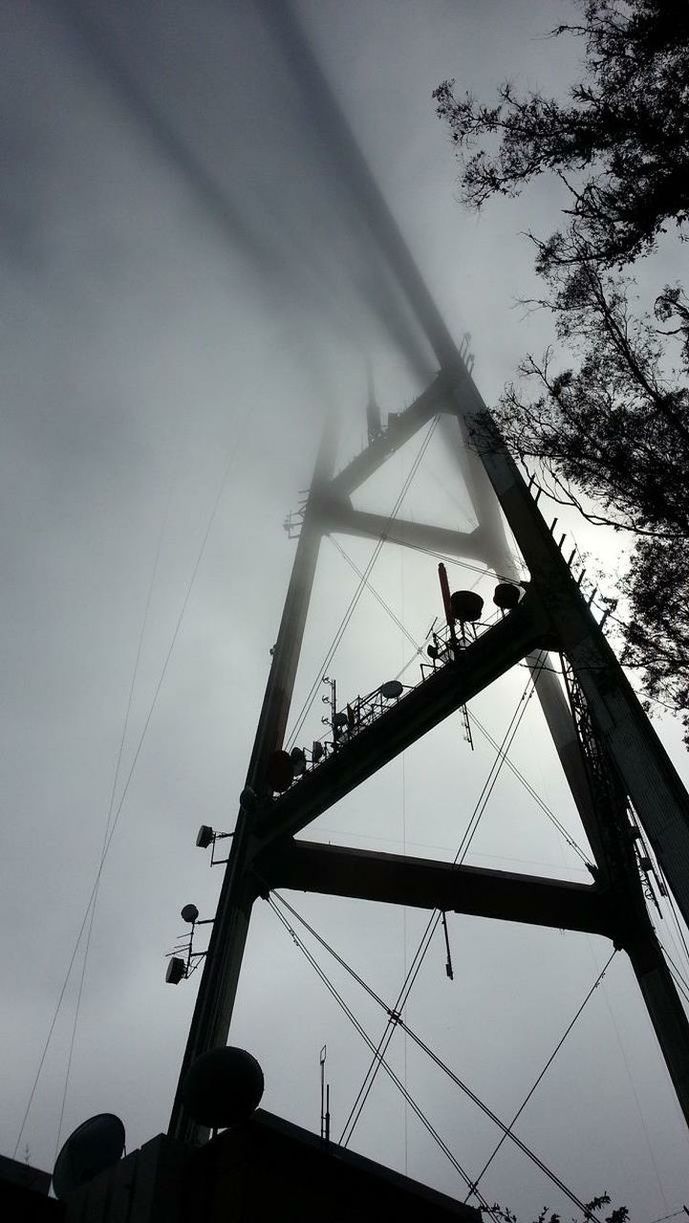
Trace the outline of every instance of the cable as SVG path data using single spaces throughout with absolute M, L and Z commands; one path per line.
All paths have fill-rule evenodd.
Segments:
M 418 646 L 413 636 L 392 608 L 374 586 L 366 578 L 365 583 L 369 591 L 412 645 L 414 645 L 417 653 L 422 653 L 422 647 Z M 350 567 L 360 578 L 364 580 L 363 572 L 334 536 L 329 536 L 330 541 Z
M 279 910 L 272 899 L 268 896 L 268 903 L 297 946 L 305 956 L 319 977 L 370 1049 L 375 1049 L 374 1044 L 341 995 L 303 943 L 293 928 Z M 381 1059 L 381 1063 L 386 1072 L 453 1166 L 468 1187 L 472 1183 L 469 1176 L 437 1131 L 387 1062 Z M 494 1221 L 495 1216 L 486 1199 L 482 1195 L 476 1194 L 483 1207 Z
M 517 778 L 553 825 L 560 833 L 565 841 L 578 855 L 585 865 L 589 866 L 589 860 L 587 856 L 551 809 L 540 796 L 528 780 L 513 763 L 508 757 L 504 762 L 513 774 Z M 499 750 L 497 742 L 486 728 L 475 715 L 468 711 L 469 718 L 494 749 Z
M 430 442 L 438 422 L 438 416 L 431 423 L 382 533 L 371 555 L 355 592 L 343 616 L 334 638 L 318 671 L 301 709 L 294 727 L 287 740 L 287 749 L 293 745 L 313 704 L 323 675 L 333 658 L 360 598 L 367 580 L 387 539 L 387 529 L 394 519 L 400 508 Z
M 400 755 L 401 787 L 401 824 L 402 854 L 405 858 L 407 854 L 407 798 L 406 775 L 406 751 L 403 750 Z M 407 973 L 408 921 L 407 905 L 403 905 L 401 910 L 402 924 L 402 960 L 403 976 Z M 404 1173 L 408 1176 L 409 1164 L 409 1109 L 405 1106 L 403 1114 L 404 1160 Z M 400 569 L 400 601 L 401 625 L 405 615 L 405 554 L 403 548 L 399 550 Z M 403 1043 L 403 1078 L 405 1089 L 408 1085 L 408 1040 L 405 1032 Z
M 614 1033 L 620 1055 L 628 1080 L 629 1087 L 633 1098 L 640 1126 L 647 1149 L 650 1163 L 654 1173 L 659 1193 L 667 1210 L 668 1205 L 649 1132 L 644 1115 L 644 1113 L 632 1072 L 630 1061 L 625 1046 L 607 991 L 604 988 L 602 992 L 612 1029 Z M 590 936 L 586 935 L 586 939 L 592 961 L 597 964 Z
M 525 712 L 527 695 L 532 695 L 539 673 L 539 667 L 548 655 L 542 650 L 541 661 L 530 675 L 514 714 L 506 731 L 498 755 L 494 761 L 452 863 L 461 864 L 470 846 L 505 759 L 505 751 L 511 744 Z M 441 918 L 440 912 L 436 911 L 431 917 L 423 934 L 406 978 L 401 988 L 394 1006 L 395 1013 L 400 1014 L 408 998 Z M 343 1129 L 340 1141 L 346 1146 L 350 1140 L 377 1075 L 378 1067 L 374 1058 L 370 1065 Z M 385 1052 L 392 1038 L 396 1024 L 389 1020 L 382 1034 L 377 1048 L 378 1052 Z
M 668 966 L 679 991 L 689 1004 L 689 987 L 683 978 L 670 954 L 658 939 L 658 944 L 662 952 L 666 957 L 668 961 Z
M 449 499 L 459 511 L 464 518 L 465 522 L 464 530 L 470 531 L 474 528 L 471 519 L 471 514 L 467 510 L 466 504 L 463 504 L 455 494 L 449 490 L 446 483 L 430 465 L 431 464 L 427 464 L 428 474 L 436 485 L 438 485 Z
M 34 1097 L 72 969 L 98 888 L 105 863 L 119 820 L 121 812 L 170 661 L 207 543 L 228 478 L 237 456 L 237 450 L 233 447 L 222 477 L 187 588 L 164 661 L 163 665 L 134 755 L 126 781 L 109 830 L 91 891 L 44 1045 L 14 1149 L 15 1157 L 19 1146 Z M 243 421 L 248 418 L 249 412 L 248 408 Z
M 395 1012 L 400 1013 L 405 1005 L 441 918 L 440 913 L 436 912 L 430 918 L 394 1007 Z M 500 769 L 501 761 L 499 755 L 489 772 L 488 778 L 480 794 L 454 859 L 455 864 L 462 861 L 470 845 Z M 341 1140 L 346 1146 L 352 1135 L 377 1075 L 377 1066 L 372 1062 L 352 1108 L 342 1133 Z M 385 1052 L 394 1034 L 394 1024 L 389 1021 L 381 1037 L 378 1048 Z M 515 720 L 514 715 L 503 740 L 504 746 Z M 524 691 L 524 696 L 533 680 L 530 678 Z M 491 784 L 491 776 L 497 762 L 498 766 Z
M 393 1012 L 376 992 L 293 907 L 275 890 L 273 894 L 280 902 L 366 992 L 403 1030 L 416 1044 L 480 1109 L 487 1117 L 503 1131 L 503 1140 L 509 1137 L 515 1144 L 569 1199 L 577 1208 L 586 1212 L 586 1206 L 534 1152 L 511 1131 L 515 1120 L 508 1126 L 484 1103 L 397 1013 Z M 477 1191 L 478 1179 L 471 1183 L 469 1196 L 482 1197 Z M 604 971 L 587 996 L 586 1002 L 604 975 Z M 303 942 L 298 939 L 298 943 L 306 953 Z M 270 901 L 271 907 L 275 909 L 274 902 Z
M 506 754 L 477 719 L 470 715 L 484 735 L 498 751 L 498 759 L 507 762 L 509 766 L 557 829 L 565 839 L 568 845 L 575 850 L 583 862 L 587 865 L 588 859 L 584 853 L 557 818 L 540 798 L 533 788 L 507 758 Z M 372 1063 L 369 1068 L 370 1080 L 367 1087 L 365 1080 L 343 1131 L 341 1140 L 345 1138 L 347 1127 L 351 1125 L 349 1136 L 345 1141 L 345 1145 L 350 1139 L 374 1081 L 378 1069 Z M 415 640 L 382 597 L 361 573 L 342 547 L 335 541 L 333 541 L 343 556 L 360 575 L 379 602 L 389 613 L 394 621 L 416 648 L 418 653 L 419 648 Z M 497 776 L 497 772 L 489 787 L 484 802 L 473 829 L 470 833 L 463 852 L 466 853 L 478 825 L 478 821 L 493 790 Z M 439 919 L 435 919 L 428 941 L 423 951 L 418 965 L 413 973 L 411 980 L 410 988 L 417 974 Z M 379 1051 L 383 1042 L 386 1050 L 395 1028 L 388 1026 L 378 1047 Z M 545 653 L 539 662 L 539 673 L 545 663 Z M 472 816 L 463 843 L 470 831 L 473 818 Z M 428 926 L 422 940 L 424 941 L 429 932 Z M 353 1116 L 358 1104 L 358 1112 Z M 478 801 L 481 803 L 483 792 Z M 462 852 L 462 845 L 460 845 L 460 852 Z M 534 674 L 534 680 L 538 677 Z M 508 726 L 508 735 L 510 730 Z
M 44 1044 L 37 1071 L 34 1079 L 13 1152 L 13 1156 L 15 1159 L 34 1097 L 63 999 L 85 926 L 87 921 L 93 895 L 92 891 L 80 928 L 72 954 Z
M 566 842 L 578 855 L 585 865 L 589 865 L 588 857 L 530 783 L 514 764 L 508 758 L 504 761 L 514 775 L 518 779 L 546 816 L 563 837 Z M 415 648 L 415 655 L 405 667 L 405 671 L 415 657 L 423 653 L 423 649 L 416 640 L 373 584 L 367 579 L 366 584 L 370 592 Z M 498 743 L 474 714 L 467 710 L 469 717 L 493 748 L 498 750 Z M 362 571 L 336 539 L 330 537 L 333 544 L 353 570 L 362 578 Z
M 686 976 L 682 972 L 677 964 L 668 951 L 658 939 L 658 944 L 672 966 L 678 978 L 684 987 L 685 991 L 689 991 L 689 981 Z M 671 929 L 669 934 L 672 934 Z
M 475 1183 L 478 1184 L 493 1161 L 516 1122 L 533 1095 L 564 1043 L 593 994 L 603 979 L 612 961 L 617 953 L 615 948 L 585 997 L 582 1003 L 557 1044 L 508 1126 L 507 1131 L 502 1137 L 481 1170 Z
M 174 483 L 174 478 L 170 483 L 158 537 L 152 573 L 148 588 L 129 689 L 122 731 L 116 761 L 108 806 L 100 860 L 101 864 L 105 853 L 120 772 L 142 652 L 162 550 L 162 544 L 168 522 Z M 90 909 L 90 917 L 79 984 L 62 1098 L 58 1123 L 54 1158 L 56 1160 L 59 1148 L 80 1011 L 98 897 L 99 880 Z
M 680 923 L 676 905 L 673 896 L 671 889 L 662 866 L 656 857 L 656 861 L 660 876 L 666 889 L 668 902 L 674 921 L 685 955 L 688 967 L 689 967 L 689 947 Z
M 418 656 L 418 650 L 415 650 L 414 654 L 408 660 L 399 671 L 394 678 L 396 679 L 400 679 L 414 662 L 415 662 Z
M 415 543 L 409 542 L 404 545 L 409 548 L 448 564 L 467 569 L 480 575 L 494 578 L 497 582 L 514 581 L 511 577 L 500 573 L 485 566 L 481 567 L 459 558 Z
M 429 444 L 438 421 L 437 417 L 432 421 L 387 522 L 386 526 L 371 555 L 354 595 L 351 600 L 324 660 L 320 667 L 315 680 L 300 712 L 297 723 L 288 740 L 288 747 L 293 744 L 302 727 L 315 698 L 322 675 L 329 665 L 348 625 L 369 576 L 387 539 L 387 528 L 394 519 L 399 510 Z

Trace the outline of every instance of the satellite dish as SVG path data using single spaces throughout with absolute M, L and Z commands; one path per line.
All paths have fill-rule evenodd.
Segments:
M 190 924 L 194 924 L 198 918 L 199 914 L 198 908 L 192 903 L 188 903 L 181 910 L 181 916 L 184 921 Z
M 391 700 L 399 698 L 403 691 L 403 684 L 398 680 L 391 680 L 384 683 L 380 688 L 380 692 L 384 699 Z
M 52 1180 L 55 1195 L 60 1200 L 91 1180 L 100 1173 L 118 1162 L 123 1154 L 125 1142 L 125 1130 L 122 1121 L 114 1114 L 105 1113 L 94 1116 L 83 1123 L 74 1131 L 63 1145 L 55 1163 Z
M 518 586 L 511 583 L 504 582 L 497 585 L 493 596 L 493 601 L 496 606 L 504 611 L 509 611 L 514 609 L 519 603 L 522 593 Z
M 343 710 L 336 713 L 334 717 L 333 722 L 335 727 L 344 727 L 348 722 L 347 712 Z
M 203 1125 L 215 1129 L 221 1129 L 248 1119 L 260 1102 L 264 1088 L 264 1077 L 260 1064 L 251 1054 L 240 1048 L 229 1046 L 214 1049 L 202 1055 L 194 1062 L 183 1081 L 181 1091 L 183 1103 L 193 1119 Z
M 483 598 L 474 591 L 460 590 L 451 594 L 451 607 L 453 616 L 462 623 L 479 621 L 483 610 Z
M 294 778 L 294 766 L 290 755 L 285 751 L 274 751 L 268 762 L 266 777 L 269 788 L 274 792 L 285 792 L 290 786 Z

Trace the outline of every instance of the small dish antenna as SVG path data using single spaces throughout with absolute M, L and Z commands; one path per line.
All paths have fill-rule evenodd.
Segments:
M 403 691 L 403 684 L 398 680 L 394 679 L 386 682 L 380 687 L 380 692 L 385 700 L 391 700 L 398 699 L 401 695 Z
M 474 623 L 480 620 L 482 614 L 484 602 L 482 597 L 472 590 L 460 590 L 452 593 L 450 598 L 452 614 L 461 623 Z
M 264 1091 L 264 1076 L 259 1063 L 248 1051 L 232 1046 L 214 1048 L 203 1054 L 192 1064 L 182 1083 L 181 1092 L 184 1105 L 193 1119 L 213 1129 L 223 1129 L 248 1119 L 258 1106 Z
M 61 1200 L 119 1161 L 123 1153 L 125 1144 L 125 1130 L 122 1121 L 115 1114 L 104 1113 L 95 1116 L 82 1123 L 70 1136 L 62 1147 L 55 1163 L 52 1180 L 55 1196 Z
M 503 613 L 515 609 L 519 603 L 522 596 L 522 592 L 519 587 L 512 583 L 502 582 L 496 586 L 493 597 L 493 602 Z

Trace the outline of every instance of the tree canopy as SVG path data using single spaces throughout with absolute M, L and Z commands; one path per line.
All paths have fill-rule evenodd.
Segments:
M 582 22 L 557 26 L 552 37 L 575 36 L 584 43 L 584 77 L 564 99 L 547 98 L 536 92 L 521 97 L 509 83 L 501 85 L 495 105 L 482 104 L 469 94 L 457 98 L 453 80 L 442 83 L 434 93 L 439 116 L 447 123 L 460 163 L 461 198 L 478 210 L 493 196 L 515 196 L 533 179 L 548 172 L 559 177 L 566 195 L 560 228 L 546 237 L 531 235 L 545 294 L 535 303 L 554 312 L 556 343 L 541 358 L 527 355 L 519 368 L 520 382 L 507 387 L 496 412 L 508 445 L 522 461 L 538 463 L 545 489 L 556 499 L 574 505 L 591 520 L 631 532 L 634 542 L 623 587 L 627 611 L 621 626 L 624 643 L 623 662 L 641 669 L 647 695 L 682 713 L 689 741 L 689 511 L 685 481 L 689 465 L 689 300 L 680 284 L 659 286 L 652 308 L 639 309 L 632 272 L 638 261 L 653 254 L 662 235 L 686 242 L 689 219 L 689 4 L 666 0 L 579 0 Z
M 585 1220 L 590 1220 L 596 1217 L 596 1212 L 611 1204 L 610 1195 L 606 1192 L 585 1203 Z M 605 1217 L 605 1223 L 626 1223 L 629 1217 L 629 1211 L 626 1205 L 612 1209 Z M 493 1215 L 504 1223 L 519 1223 L 517 1215 L 508 1208 L 495 1205 L 492 1209 Z M 563 1223 L 561 1216 L 554 1212 L 550 1211 L 548 1207 L 544 1207 L 533 1223 Z M 577 1220 L 572 1219 L 571 1223 L 577 1223 Z

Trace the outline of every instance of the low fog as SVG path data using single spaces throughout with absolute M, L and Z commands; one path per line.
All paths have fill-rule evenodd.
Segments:
M 222 874 L 194 844 L 199 824 L 232 831 L 295 547 L 282 522 L 304 500 L 325 416 L 338 418 L 338 468 L 366 444 L 366 403 L 372 386 L 384 415 L 408 406 L 438 369 L 437 357 L 390 265 L 385 235 L 372 229 L 364 156 L 453 338 L 470 344 L 477 384 L 490 405 L 527 347 L 538 352 L 550 339 L 547 320 L 514 307 L 533 287 L 530 250 L 519 231 L 552 228 L 560 199 L 547 184 L 476 219 L 457 204 L 452 151 L 434 112 L 431 91 L 446 76 L 486 96 L 506 76 L 556 92 L 578 71 L 575 50 L 541 36 L 570 12 L 568 4 L 458 0 L 301 0 L 293 5 L 319 68 L 299 57 L 287 6 L 266 0 L 29 0 L 3 4 L 2 116 L 3 440 L 1 462 L 4 689 L 2 731 L 4 974 L 2 1151 L 48 1169 L 69 1131 L 91 1114 L 112 1110 L 125 1120 L 128 1151 L 166 1128 L 200 974 L 174 988 L 164 983 L 165 959 L 183 928 L 178 910 L 189 900 L 211 918 Z M 619 953 L 520 1120 L 517 1132 L 582 1199 L 607 1190 L 642 1223 L 678 1209 L 689 1196 L 687 1133 L 629 964 Z M 444 940 L 436 934 L 404 1017 L 503 1119 L 510 1120 L 610 955 L 609 943 L 595 937 L 448 915 L 454 982 L 446 977 Z M 318 1131 L 320 1048 L 326 1043 L 333 1135 L 338 1139 L 368 1065 L 369 1052 L 266 903 L 256 902 L 230 1039 L 258 1057 L 266 1077 L 264 1107 Z M 478 726 L 472 751 L 456 715 L 320 818 L 305 836 L 338 844 L 451 860 L 496 754 Z M 435 557 L 385 545 L 370 580 L 407 631 L 365 590 L 329 669 L 344 700 L 400 674 L 410 684 L 419 676 L 415 651 L 441 610 Z M 394 1000 L 428 918 L 420 911 L 291 893 L 286 898 L 390 1004 Z M 501 769 L 467 862 L 585 881 L 585 865 L 508 768 Z M 351 1147 L 463 1200 L 463 1182 L 382 1073 L 353 1134 Z M 390 1046 L 390 1062 L 463 1166 L 477 1174 L 501 1135 L 399 1031 Z M 290 725 L 294 724 L 359 580 L 375 542 L 335 536 L 323 540 Z M 452 448 L 437 429 L 403 502 L 404 517 L 465 530 L 475 521 Z M 509 756 L 586 855 L 588 848 L 536 700 L 529 698 Z M 544 1206 L 567 1211 L 568 1201 L 508 1142 L 481 1183 L 484 1194 L 529 1219 Z M 355 495 L 355 505 L 388 515 L 424 441 L 424 429 Z M 529 681 L 519 667 L 470 704 L 473 716 L 500 742 Z M 619 542 L 564 514 L 572 538 L 615 583 Z M 374 1040 L 386 1018 L 322 950 L 318 957 Z M 476 588 L 490 602 L 495 579 L 472 564 L 452 566 L 452 588 Z M 689 776 L 677 726 L 655 723 L 684 779 Z M 322 733 L 320 691 L 303 727 L 304 744 Z M 326 101 L 326 81 L 353 134 L 345 144 Z M 658 934 L 676 957 L 678 936 L 665 903 Z

